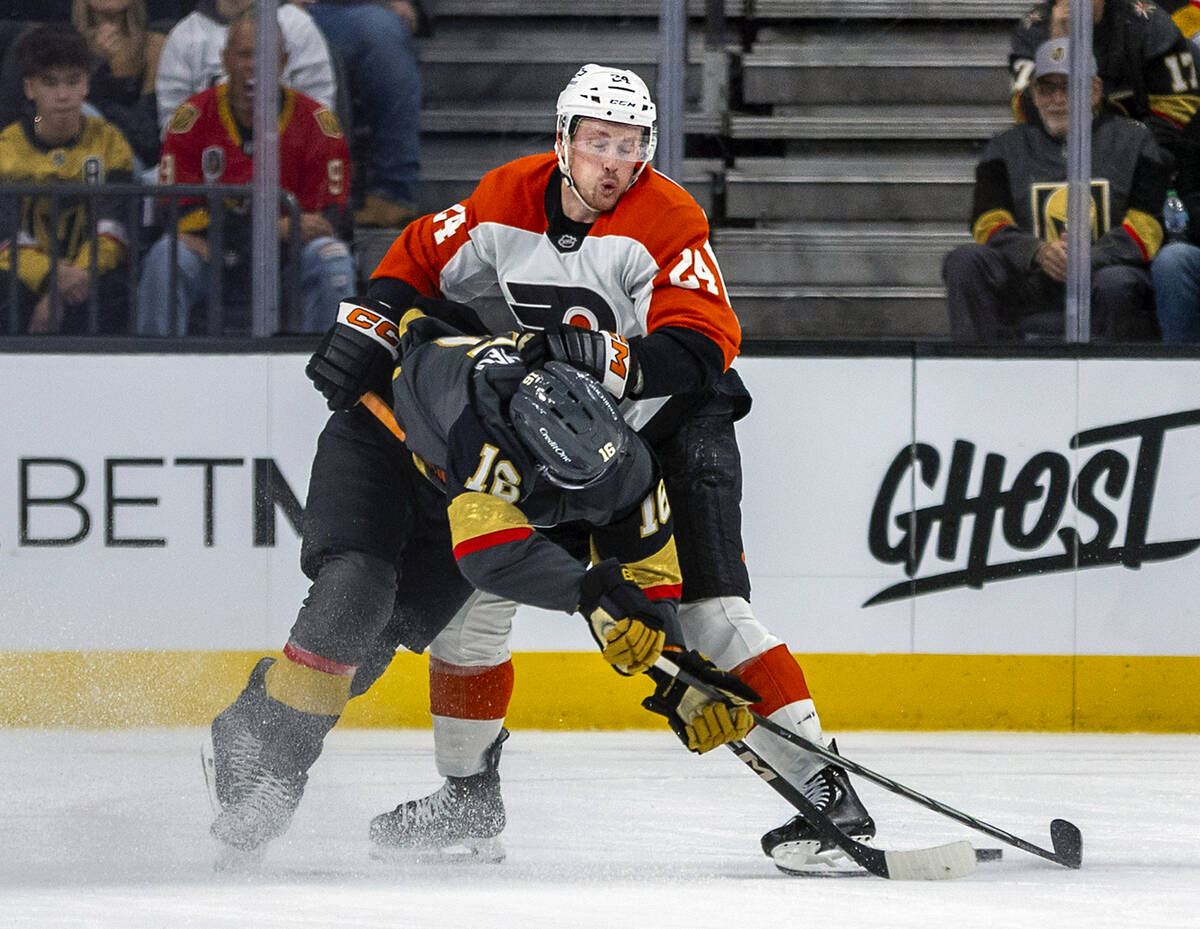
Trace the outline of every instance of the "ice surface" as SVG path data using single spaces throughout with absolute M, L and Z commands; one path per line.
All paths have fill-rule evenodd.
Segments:
M 429 731 L 345 730 L 332 733 L 289 833 L 271 846 L 260 870 L 252 875 L 214 874 L 207 830 L 212 814 L 201 776 L 199 728 L 111 732 L 0 730 L 0 927 L 87 929 L 426 927 L 493 929 L 497 927 L 686 927 L 690 929 L 882 929 L 949 926 L 1074 929 L 1200 927 L 1200 736 L 943 733 L 843 733 L 838 744 L 846 755 L 925 793 L 1047 848 L 1049 820 L 1059 815 L 1077 823 L 1084 835 L 1084 869 L 1073 872 L 1005 845 L 1003 861 L 981 864 L 976 875 L 959 881 L 930 883 L 790 878 L 778 873 L 758 848 L 758 835 L 791 815 L 782 801 L 724 750 L 695 758 L 666 733 L 557 733 L 516 731 L 505 747 L 501 769 L 509 815 L 505 864 L 388 864 L 371 859 L 365 830 L 370 816 L 436 786 Z M 978 848 L 1002 844 L 859 780 L 860 791 L 880 825 L 879 844 L 890 848 L 917 847 L 968 837 Z

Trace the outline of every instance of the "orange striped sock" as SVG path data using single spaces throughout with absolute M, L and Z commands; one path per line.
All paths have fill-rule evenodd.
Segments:
M 731 670 L 756 691 L 762 699 L 750 708 L 761 716 L 769 716 L 781 708 L 801 700 L 812 699 L 801 667 L 783 643 L 743 662 Z
M 505 718 L 512 693 L 514 675 L 511 659 L 495 666 L 485 667 L 456 665 L 431 657 L 429 663 L 430 709 L 434 715 L 466 719 L 491 720 Z

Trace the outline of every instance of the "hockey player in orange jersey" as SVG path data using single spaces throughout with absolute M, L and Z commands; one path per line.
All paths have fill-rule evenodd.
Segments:
M 591 372 L 619 400 L 626 419 L 652 445 L 662 465 L 672 510 L 683 579 L 680 619 L 686 644 L 738 675 L 764 698 L 752 709 L 814 740 L 823 741 L 819 719 L 803 674 L 788 648 L 753 615 L 740 529 L 741 470 L 733 423 L 748 411 L 751 399 L 731 365 L 739 350 L 740 330 L 708 238 L 707 216 L 687 191 L 650 166 L 656 142 L 656 109 L 643 80 L 631 71 L 591 64 L 582 67 L 558 97 L 555 152 L 518 159 L 487 174 L 468 199 L 409 224 L 374 272 L 368 293 L 401 314 L 413 304 L 468 331 L 527 330 L 522 352 L 531 366 L 552 358 Z M 500 734 L 514 678 L 508 648 L 512 604 L 477 596 L 430 645 L 430 683 L 437 765 L 446 783 L 432 795 L 403 803 L 372 821 L 371 838 L 386 847 L 467 845 L 494 837 L 505 825 L 497 767 Z M 869 839 L 875 827 L 842 769 L 793 749 L 769 733 L 753 730 L 746 740 L 851 836 Z M 308 372 L 333 409 L 352 409 L 363 390 L 378 382 L 375 360 L 346 351 L 334 329 L 314 356 Z M 765 854 L 794 870 L 826 865 L 837 856 L 799 815 L 762 837 Z

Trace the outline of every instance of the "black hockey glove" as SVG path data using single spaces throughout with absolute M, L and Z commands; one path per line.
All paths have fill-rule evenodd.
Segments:
M 757 693 L 732 673 L 721 671 L 707 658 L 695 650 L 685 651 L 670 648 L 664 653 L 672 662 L 721 693 L 723 699 L 715 699 L 656 668 L 651 668 L 649 673 L 656 683 L 656 691 L 642 702 L 643 708 L 666 717 L 671 728 L 689 750 L 701 754 L 719 746 L 743 738 L 753 726 L 753 718 L 747 707 L 761 699 Z
M 662 652 L 665 641 L 664 618 L 634 580 L 632 573 L 614 557 L 590 567 L 582 580 L 579 610 L 588 620 L 591 631 L 601 649 L 603 657 L 619 672 L 626 675 L 635 674 L 650 668 Z
M 641 376 L 636 354 L 625 338 L 607 330 L 592 330 L 570 325 L 551 326 L 539 333 L 529 333 L 518 342 L 522 358 L 530 369 L 542 366 L 548 360 L 563 361 L 593 376 L 618 400 L 637 394 L 641 386 Z
M 305 373 L 325 398 L 330 410 L 347 410 L 353 407 L 365 391 L 372 390 L 390 397 L 391 374 L 398 355 L 400 337 L 395 311 L 387 303 L 368 297 L 353 297 L 340 302 L 336 322 L 327 332 L 306 366 Z

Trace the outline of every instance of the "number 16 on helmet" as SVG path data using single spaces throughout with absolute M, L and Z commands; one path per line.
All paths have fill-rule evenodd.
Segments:
M 552 483 L 564 489 L 577 490 L 597 484 L 614 471 L 629 448 L 630 430 L 607 391 L 591 376 L 562 362 L 550 361 L 542 369 L 530 371 L 510 401 L 509 418 L 518 439 L 534 458 L 541 473 Z

